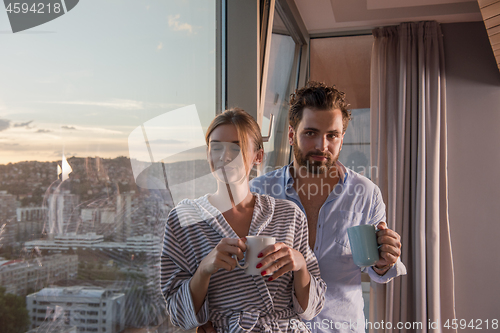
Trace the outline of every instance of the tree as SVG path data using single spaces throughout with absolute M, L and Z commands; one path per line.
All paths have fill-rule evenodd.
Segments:
M 5 293 L 6 289 L 4 287 L 0 287 L 0 325 L 2 332 L 7 333 L 22 333 L 27 331 L 30 323 L 28 311 L 26 307 L 25 300 L 24 298 L 10 293 Z

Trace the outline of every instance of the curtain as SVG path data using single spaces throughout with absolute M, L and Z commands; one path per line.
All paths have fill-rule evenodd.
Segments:
M 371 332 L 448 332 L 457 330 L 444 330 L 443 325 L 455 318 L 454 279 L 448 212 L 446 105 L 446 86 L 442 34 L 439 24 L 434 22 L 404 23 L 398 26 L 373 29 L 374 40 L 371 69 L 371 148 L 372 164 L 375 168 L 372 178 L 381 189 L 387 208 L 387 226 L 401 235 L 402 251 L 401 259 L 407 268 L 408 275 L 397 278 L 386 285 L 372 284 L 372 296 L 369 321 L 381 323 L 382 319 L 386 324 Z

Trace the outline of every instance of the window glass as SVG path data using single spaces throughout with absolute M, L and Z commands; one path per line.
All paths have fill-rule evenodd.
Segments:
M 27 304 L 27 312 L 17 314 L 26 319 L 26 332 L 29 327 L 65 325 L 64 314 L 70 314 L 70 322 L 81 331 L 121 332 L 126 329 L 167 325 L 164 303 L 159 287 L 159 254 L 166 216 L 183 192 L 176 197 L 169 190 L 170 185 L 180 188 L 183 181 L 192 177 L 203 159 L 203 133 L 215 115 L 216 83 L 216 1 L 196 0 L 89 0 L 76 2 L 75 7 L 50 22 L 13 34 L 6 11 L 0 10 L 0 143 L 0 293 L 13 293 Z M 49 318 L 29 318 L 28 313 L 44 312 L 48 307 L 55 309 Z M 197 183 L 186 186 L 192 194 Z M 16 279 L 7 279 L 17 273 Z
M 370 77 L 371 51 L 374 38 L 370 35 L 365 36 L 355 36 L 312 39 L 310 51 L 310 79 L 324 82 L 330 85 L 334 85 L 340 90 L 346 93 L 346 100 L 350 104 L 349 108 L 353 115 L 345 135 L 342 150 L 338 159 L 347 167 L 370 178 L 373 170 L 370 165 Z
M 273 23 L 269 53 L 269 59 L 265 95 L 265 100 L 261 128 L 263 136 L 270 136 L 269 140 L 264 143 L 265 158 L 260 173 L 266 173 L 289 163 L 290 147 L 287 140 L 288 126 L 288 119 L 289 97 L 296 87 L 298 68 L 300 61 L 300 54 L 299 47 L 291 36 L 277 10 L 275 8 Z
M 264 144 L 264 150 L 266 154 L 265 167 L 266 172 L 273 170 L 275 166 L 281 166 L 278 161 L 280 154 L 288 157 L 288 150 L 283 151 L 283 147 L 288 147 L 288 144 L 282 146 L 282 141 L 286 139 L 288 119 L 287 114 L 288 114 L 290 82 L 293 68 L 293 64 L 295 49 L 295 43 L 290 36 L 273 33 L 271 41 L 271 48 L 269 60 L 269 66 L 262 127 L 262 133 L 265 137 L 269 134 L 269 130 L 271 115 L 273 115 L 273 126 L 270 140 Z

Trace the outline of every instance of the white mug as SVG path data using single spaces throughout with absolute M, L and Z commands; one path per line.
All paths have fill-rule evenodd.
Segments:
M 258 269 L 256 266 L 263 258 L 258 258 L 258 256 L 267 246 L 272 245 L 276 243 L 275 237 L 265 236 L 246 236 L 246 241 L 247 249 L 245 253 L 245 263 L 242 267 L 237 260 L 237 266 L 245 270 L 245 274 L 250 275 L 261 275 L 262 267 Z

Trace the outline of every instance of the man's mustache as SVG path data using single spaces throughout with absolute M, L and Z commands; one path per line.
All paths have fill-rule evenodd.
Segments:
M 309 152 L 306 154 L 306 158 L 313 156 L 317 156 L 324 157 L 328 159 L 331 159 L 332 157 L 332 155 L 328 153 L 326 153 L 319 151 L 315 151 L 313 152 Z

